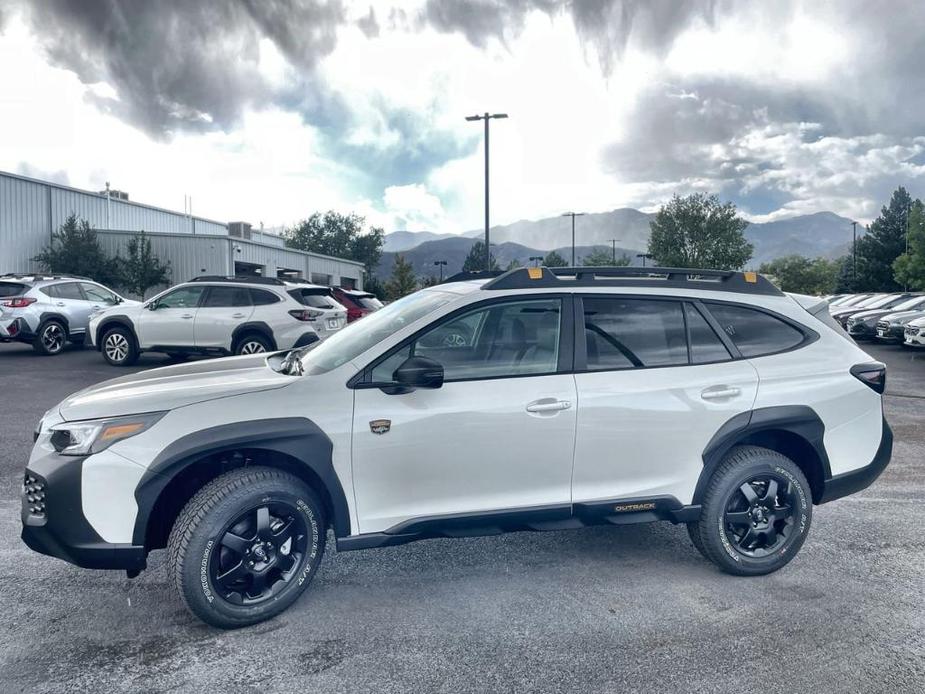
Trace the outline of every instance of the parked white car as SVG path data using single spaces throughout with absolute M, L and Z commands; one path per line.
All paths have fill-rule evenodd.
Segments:
M 118 367 L 135 363 L 139 354 L 146 351 L 163 352 L 175 358 L 182 358 L 190 354 L 237 355 L 258 353 L 306 346 L 331 335 L 345 326 L 347 311 L 333 299 L 329 288 L 302 282 L 260 278 L 200 277 L 167 290 L 140 305 L 125 309 L 118 307 L 100 312 L 91 318 L 87 336 L 90 344 L 97 347 L 107 362 Z
M 905 325 L 904 336 L 904 345 L 910 347 L 925 347 L 925 318 L 919 318 L 909 322 Z

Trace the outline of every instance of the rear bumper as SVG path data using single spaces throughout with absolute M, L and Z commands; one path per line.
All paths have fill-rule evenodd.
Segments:
M 31 330 L 27 322 L 22 317 L 10 320 L 0 320 L 0 340 L 5 342 L 14 341 L 30 343 L 35 339 L 35 335 Z
M 870 486 L 881 474 L 890 462 L 892 452 L 893 438 L 891 429 L 884 418 L 881 440 L 880 444 L 871 463 L 864 467 L 831 477 L 825 480 L 822 494 L 819 503 L 826 503 L 860 491 Z
M 83 514 L 81 498 L 81 477 L 84 458 L 52 454 L 32 461 L 25 473 L 22 495 L 22 540 L 28 547 L 40 553 L 61 559 L 84 568 L 139 570 L 146 566 L 146 549 L 141 546 L 108 543 L 98 535 Z

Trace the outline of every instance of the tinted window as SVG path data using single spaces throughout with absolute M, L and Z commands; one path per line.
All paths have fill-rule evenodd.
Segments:
M 90 283 L 79 283 L 89 301 L 108 303 L 113 304 L 117 303 L 117 298 L 112 292 L 98 285 Z
M 688 364 L 687 346 L 681 302 L 615 298 L 583 298 L 584 310 L 587 365 L 588 370 L 599 370 Z
M 363 308 L 371 310 L 377 310 L 383 307 L 382 302 L 374 296 L 362 296 L 357 299 L 357 303 Z
M 273 293 L 265 290 L 251 288 L 249 291 L 252 303 L 256 306 L 267 305 L 279 302 L 280 298 Z
M 198 304 L 204 288 L 200 286 L 195 287 L 186 287 L 175 290 L 160 298 L 157 302 L 158 308 L 196 308 Z
M 493 305 L 467 313 L 443 323 L 421 336 L 412 347 L 412 354 L 433 359 L 443 365 L 446 381 L 554 373 L 557 369 L 561 303 L 558 299 L 513 302 Z
M 76 282 L 61 283 L 53 286 L 56 292 L 55 297 L 60 299 L 85 300 L 85 298 Z
M 309 307 L 327 309 L 333 309 L 337 307 L 330 295 L 323 291 L 310 289 L 295 289 L 288 292 L 295 300 L 304 305 Z
M 752 357 L 787 350 L 800 344 L 805 339 L 801 332 L 787 323 L 764 312 L 738 306 L 715 304 L 708 304 L 709 311 L 745 357 Z
M 685 308 L 690 340 L 691 363 L 696 364 L 707 363 L 728 360 L 731 356 L 722 341 L 698 310 L 690 304 L 685 304 Z
M 6 297 L 17 296 L 23 293 L 27 288 L 27 286 L 22 284 L 5 282 L 0 282 L 0 297 Z
M 209 290 L 202 305 L 205 308 L 230 307 L 237 307 L 250 306 L 250 297 L 248 289 L 244 287 L 220 286 L 209 287 Z

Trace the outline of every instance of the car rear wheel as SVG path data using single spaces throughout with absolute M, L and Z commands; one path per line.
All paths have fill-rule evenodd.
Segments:
M 68 340 L 68 335 L 67 330 L 63 323 L 56 320 L 48 320 L 40 325 L 33 343 L 34 350 L 39 354 L 46 356 L 54 356 L 62 352 Z
M 239 339 L 233 352 L 237 355 L 245 355 L 263 353 L 271 350 L 272 346 L 267 338 L 259 334 L 254 333 L 246 335 Z
M 738 446 L 731 451 L 713 474 L 703 498 L 701 516 L 698 522 L 688 524 L 688 531 L 696 548 L 725 572 L 737 575 L 762 575 L 778 570 L 790 562 L 802 546 L 810 528 L 812 513 L 812 499 L 809 485 L 802 471 L 792 460 L 773 450 L 755 446 Z
M 108 330 L 104 334 L 101 341 L 101 351 L 105 360 L 111 365 L 118 366 L 127 366 L 135 363 L 138 358 L 138 351 L 134 337 L 127 328 L 119 326 Z
M 248 467 L 231 471 L 208 483 L 189 501 L 175 521 L 168 543 L 168 568 L 180 597 L 193 614 L 212 626 L 228 629 L 251 625 L 273 617 L 288 608 L 308 586 L 319 566 L 325 546 L 326 522 L 323 505 L 314 491 L 293 475 L 273 468 Z

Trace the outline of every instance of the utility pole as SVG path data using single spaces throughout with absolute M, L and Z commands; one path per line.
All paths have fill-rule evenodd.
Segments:
M 539 263 L 543 261 L 543 256 L 531 256 L 530 258 L 529 256 L 529 261 L 534 262 L 534 267 L 538 267 Z
M 637 258 L 641 258 L 642 260 L 642 267 L 645 268 L 647 259 L 652 259 L 653 255 L 646 253 L 642 253 L 636 255 Z
M 612 263 L 615 267 L 616 263 L 616 258 L 615 245 L 617 241 L 623 241 L 620 239 L 611 239 L 612 247 Z
M 107 230 L 111 230 L 111 196 L 110 183 L 108 180 L 105 185 L 106 187 L 107 209 Z
M 852 290 L 855 289 L 857 285 L 857 245 L 856 232 L 857 222 L 852 220 L 853 236 L 853 251 L 852 249 L 853 261 Z
M 439 267 L 439 280 L 442 284 L 443 278 L 443 269 L 447 264 L 447 260 L 438 260 L 434 261 L 434 265 Z
M 482 115 L 467 116 L 466 121 L 473 121 L 484 120 L 484 145 L 485 177 L 484 176 L 485 187 L 485 270 L 491 270 L 491 260 L 489 236 L 490 217 L 489 216 L 489 121 L 492 119 L 505 119 L 509 116 L 504 113 L 491 114 L 486 112 Z
M 562 214 L 563 217 L 571 217 L 571 232 L 572 236 L 571 245 L 571 266 L 576 267 L 575 247 L 576 243 L 575 238 L 575 218 L 578 216 L 582 216 L 586 213 L 567 212 Z

